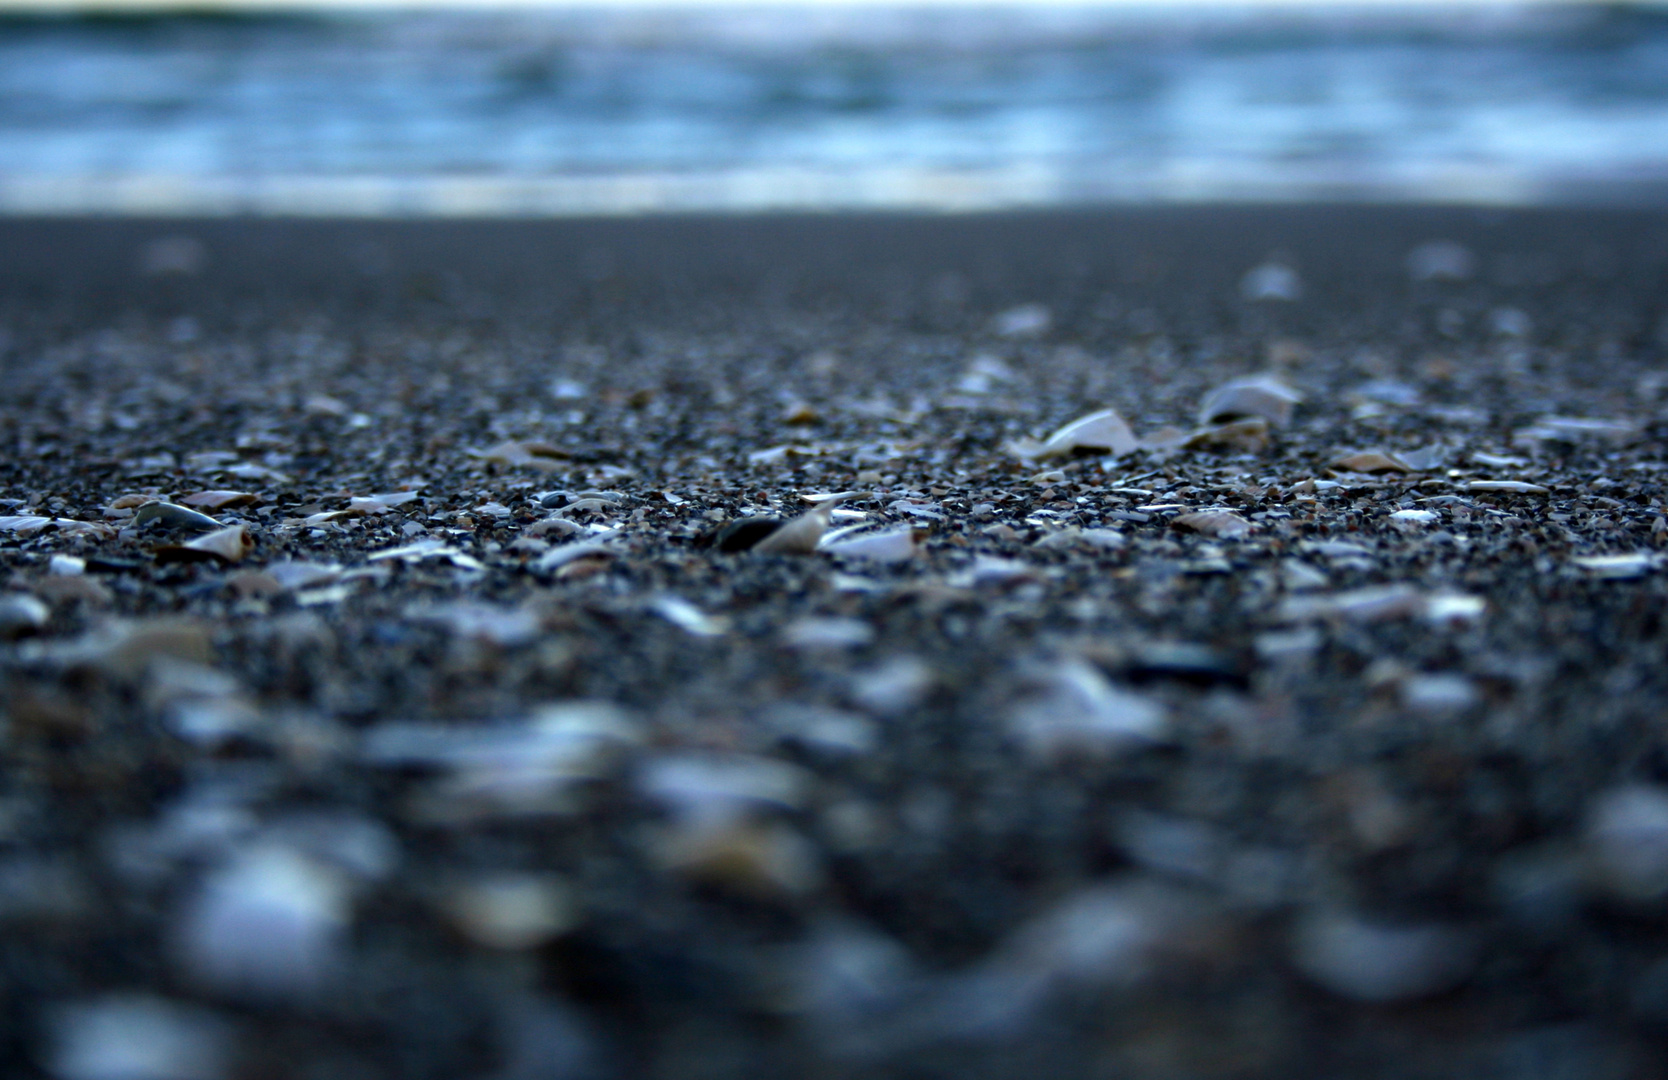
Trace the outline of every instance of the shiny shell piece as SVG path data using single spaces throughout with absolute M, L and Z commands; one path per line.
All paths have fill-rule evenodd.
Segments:
M 1248 535 L 1255 529 L 1251 523 L 1237 514 L 1227 511 L 1204 511 L 1180 515 L 1171 520 L 1172 525 L 1187 528 L 1205 535 L 1225 539 L 1234 539 Z
M 1139 447 L 1139 442 L 1125 420 L 1114 409 L 1105 409 L 1079 418 L 1061 427 L 1041 443 L 1026 439 L 1009 445 L 1009 449 L 1017 456 L 1027 459 L 1039 459 L 1068 455 L 1080 450 L 1107 453 L 1117 456 L 1129 454 Z
M 821 543 L 818 548 L 825 553 L 838 557 L 864 560 L 880 563 L 895 563 L 909 560 L 917 554 L 918 548 L 913 530 L 904 528 L 842 536 L 833 541 Z
M 132 525 L 141 526 L 155 520 L 166 526 L 206 531 L 222 529 L 222 523 L 207 515 L 183 506 L 155 500 L 139 507 L 132 518 Z
M 838 500 L 831 499 L 804 514 L 785 523 L 755 544 L 751 550 L 761 554 L 788 554 L 803 555 L 813 553 L 829 525 L 833 508 Z
M 1272 376 L 1261 375 L 1231 380 L 1208 393 L 1200 407 L 1197 422 L 1203 426 L 1229 420 L 1258 417 L 1277 427 L 1285 426 L 1290 420 L 1293 409 L 1302 399 L 1301 395 Z
M 1259 453 L 1269 445 L 1270 426 L 1267 420 L 1260 417 L 1251 417 L 1199 429 L 1189 434 L 1179 443 L 1185 449 L 1208 449 L 1234 452 Z

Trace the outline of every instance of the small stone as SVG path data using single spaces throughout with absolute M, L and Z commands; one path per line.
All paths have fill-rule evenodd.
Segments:
M 876 636 L 872 626 L 862 620 L 850 618 L 809 617 L 797 620 L 783 629 L 783 643 L 791 648 L 803 650 L 834 650 L 859 648 L 871 643 Z
M 831 499 L 804 514 L 786 522 L 753 545 L 751 550 L 759 554 L 780 554 L 807 555 L 816 551 L 818 543 L 828 528 L 833 509 L 839 499 Z
M 210 988 L 240 996 L 288 998 L 308 998 L 321 991 L 339 967 L 350 913 L 348 891 L 342 877 L 290 848 L 267 844 L 243 852 L 225 866 L 211 872 L 184 911 L 175 929 L 177 953 L 188 975 Z
M 1406 263 L 1409 275 L 1415 282 L 1448 281 L 1454 282 L 1468 280 L 1474 273 L 1476 260 L 1471 251 L 1458 242 L 1437 240 L 1420 244 L 1409 253 Z
M 1403 925 L 1380 923 L 1342 912 L 1317 912 L 1300 920 L 1293 934 L 1293 961 L 1298 970 L 1324 989 L 1345 998 L 1368 1003 L 1392 1003 L 1428 997 L 1454 987 L 1469 976 L 1476 965 L 1477 945 L 1470 934 L 1449 925 L 1433 923 Z
M 1048 330 L 1052 322 L 1052 315 L 1048 307 L 1039 303 L 1027 303 L 1006 310 L 997 315 L 993 321 L 993 330 L 998 336 L 1008 338 L 1023 338 L 1040 336 Z
M 1625 901 L 1640 903 L 1656 902 L 1668 894 L 1668 788 L 1639 784 L 1615 788 L 1598 795 L 1588 809 L 1582 845 L 1590 882 L 1602 892 Z
M 10 593 L 0 597 L 0 640 L 11 640 L 40 631 L 50 621 L 51 612 L 47 605 L 35 596 L 24 593 Z
M 1302 283 L 1295 269 L 1281 261 L 1271 260 L 1248 271 L 1241 282 L 1240 291 L 1245 300 L 1256 302 L 1260 301 L 1293 302 L 1302 297 Z
M 882 663 L 879 667 L 859 672 L 853 676 L 849 693 L 852 703 L 878 716 L 891 717 L 902 715 L 921 704 L 937 684 L 938 678 L 932 667 L 917 656 L 899 656 Z
M 209 1011 L 151 995 L 118 994 L 59 1006 L 49 1011 L 47 1024 L 51 1039 L 44 1063 L 55 1080 L 221 1080 L 231 1074 L 232 1027 Z
M 1491 480 L 1487 481 L 1472 481 L 1465 484 L 1465 490 L 1476 493 L 1487 493 L 1541 495 L 1550 494 L 1550 489 L 1539 485 L 1520 481 L 1510 481 Z
M 442 904 L 459 931 L 471 941 L 486 948 L 509 951 L 536 948 L 571 930 L 579 921 L 579 913 L 568 886 L 561 878 L 547 874 L 504 873 L 478 876 L 458 881 L 446 891 Z
M 1474 683 L 1463 675 L 1450 673 L 1411 676 L 1401 682 L 1400 695 L 1404 706 L 1416 712 L 1431 714 L 1444 714 L 1460 712 L 1481 702 L 1481 694 Z
M 1623 554 L 1572 557 L 1571 562 L 1592 577 L 1601 580 L 1618 580 L 1639 578 L 1659 568 L 1663 562 L 1663 556 L 1653 552 L 1636 552 Z
M 1033 757 L 1048 759 L 1077 756 L 1104 757 L 1148 746 L 1164 740 L 1168 725 L 1162 706 L 1144 696 L 1113 686 L 1097 668 L 1080 659 L 1068 659 L 1039 670 L 1030 677 L 1037 691 L 1021 699 L 1009 713 L 1009 726 Z

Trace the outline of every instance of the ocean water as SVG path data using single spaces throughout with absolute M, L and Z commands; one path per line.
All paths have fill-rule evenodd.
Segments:
M 1663 199 L 1668 191 L 1668 8 L 1588 5 L 1403 9 L 1086 7 L 517 10 L 460 12 L 0 19 L 0 213 L 555 214 L 794 209 L 975 209 L 1140 201 L 1391 200 L 1499 204 Z

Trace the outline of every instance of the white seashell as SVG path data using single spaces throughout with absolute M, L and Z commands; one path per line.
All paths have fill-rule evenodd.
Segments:
M 858 559 L 881 563 L 893 563 L 906 561 L 914 557 L 918 550 L 913 531 L 908 528 L 841 536 L 832 540 L 825 539 L 819 546 L 819 550 L 837 557 Z
M 1294 406 L 1302 401 L 1301 395 L 1271 375 L 1259 375 L 1233 380 L 1218 387 L 1207 394 L 1200 408 L 1197 421 L 1201 425 L 1209 425 L 1228 420 L 1250 417 L 1260 417 L 1275 426 L 1283 426 L 1289 422 Z
M 1115 456 L 1123 456 L 1138 449 L 1139 443 L 1126 421 L 1114 409 L 1110 408 L 1083 416 L 1061 427 L 1040 444 L 1031 439 L 1009 445 L 1010 452 L 1025 459 L 1038 459 L 1067 455 L 1079 449 L 1107 452 Z

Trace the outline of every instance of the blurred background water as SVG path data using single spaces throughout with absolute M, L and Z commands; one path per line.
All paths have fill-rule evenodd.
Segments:
M 969 209 L 1139 201 L 1344 199 L 1510 204 L 1659 199 L 1668 189 L 1668 7 L 1587 5 L 1380 8 L 1129 6 L 500 9 L 496 10 L 0 16 L 0 213 L 566 214 L 668 210 Z

